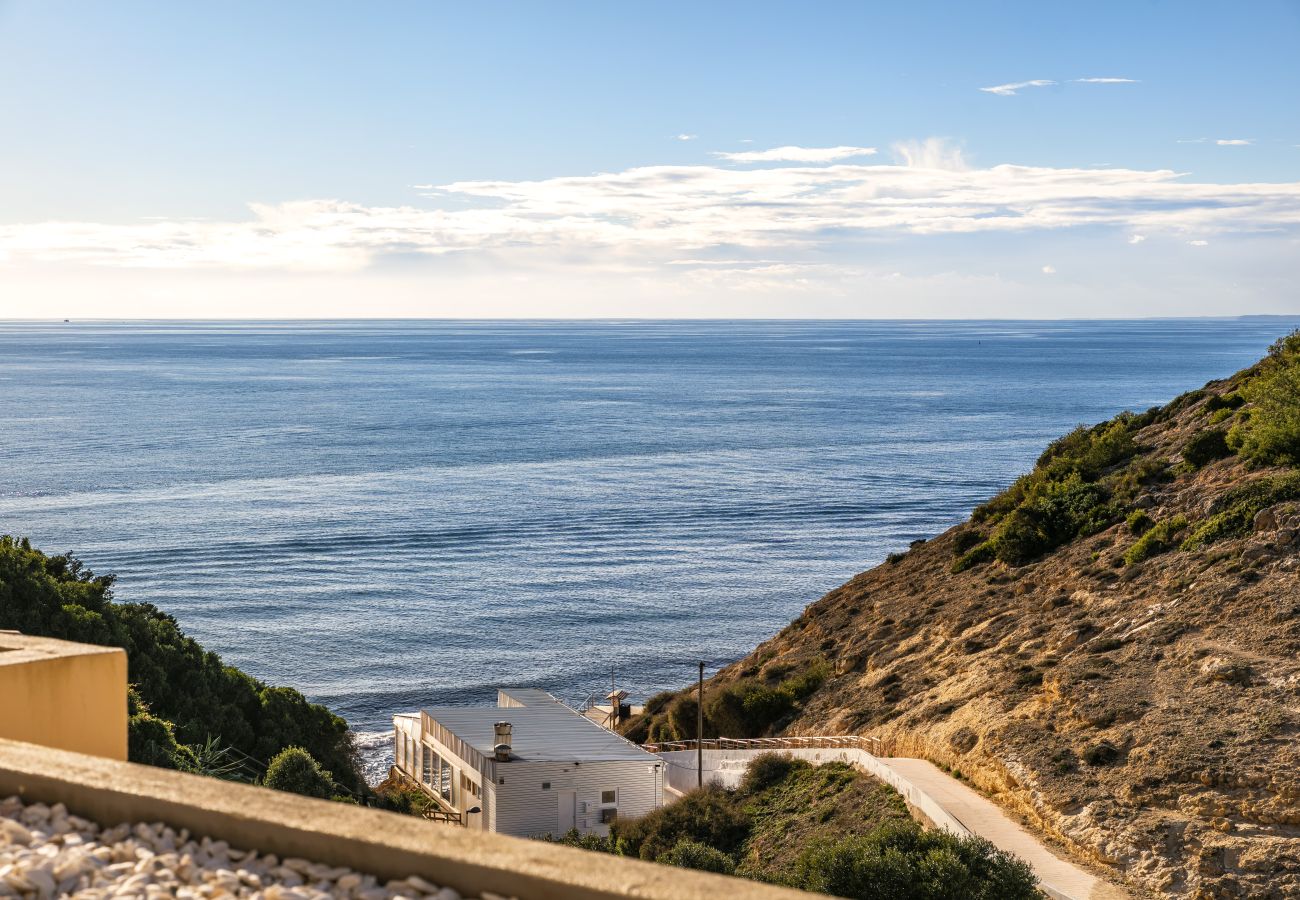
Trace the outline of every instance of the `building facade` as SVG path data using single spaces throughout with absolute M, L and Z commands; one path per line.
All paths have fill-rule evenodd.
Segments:
M 584 834 L 608 835 L 610 824 L 617 818 L 638 818 L 663 804 L 663 764 L 659 758 L 581 715 L 537 688 L 499 690 L 497 706 L 480 708 L 444 707 L 394 717 L 396 768 L 430 795 L 447 816 L 471 828 L 519 836 L 559 835 L 575 829 Z

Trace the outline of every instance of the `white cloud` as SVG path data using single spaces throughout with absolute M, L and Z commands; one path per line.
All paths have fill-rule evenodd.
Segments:
M 1041 270 L 1043 274 L 1051 275 L 1056 274 L 1057 271 L 1055 267 L 1051 265 L 1044 265 Z
M 1188 245 L 1201 247 L 1202 246 L 1206 246 L 1210 243 L 1205 240 L 1198 239 L 1196 240 L 1191 240 L 1186 243 L 1190 244 Z
M 1039 79 L 979 88 L 978 90 L 1002 96 L 1011 96 L 1017 94 L 1020 89 L 1031 87 L 1053 86 L 1057 84 L 1055 80 Z
M 1007 165 L 970 167 L 951 143 L 934 139 L 895 145 L 900 165 L 848 162 L 812 166 L 796 162 L 757 168 L 710 165 L 647 166 L 599 174 L 524 181 L 467 181 L 434 186 L 438 206 L 373 206 L 333 199 L 250 205 L 249 217 L 226 221 L 187 219 L 121 223 L 54 221 L 0 225 L 0 252 L 10 264 L 53 263 L 156 269 L 354 271 L 412 257 L 439 258 L 444 266 L 473 264 L 507 269 L 513 260 L 543 260 L 575 270 L 660 270 L 672 260 L 761 258 L 764 265 L 785 265 L 833 252 L 853 257 L 864 244 L 918 236 L 971 234 L 1046 235 L 1069 229 L 1112 228 L 1121 234 L 1201 239 L 1224 233 L 1300 233 L 1300 183 L 1197 183 L 1171 170 L 1060 168 Z
M 1128 243 L 1134 245 L 1144 242 L 1146 240 L 1146 236 L 1141 234 L 1134 234 L 1129 237 Z
M 1104 84 L 1129 84 L 1138 83 L 1138 80 L 1118 77 L 1088 77 L 1072 79 L 1073 83 Z
M 678 141 L 688 141 L 695 140 L 698 136 L 694 134 L 681 133 L 675 136 Z
M 933 169 L 951 171 L 965 171 L 968 167 L 965 161 L 961 147 L 944 138 L 933 137 L 925 139 L 896 142 L 891 148 L 897 161 L 910 168 Z
M 1193 139 L 1180 139 L 1176 140 L 1176 143 L 1183 144 L 1195 144 L 1206 143 L 1208 139 L 1203 137 L 1199 138 Z
M 716 152 L 712 156 L 734 162 L 790 162 L 827 163 L 855 157 L 875 155 L 878 151 L 873 147 L 839 146 L 827 148 L 808 148 L 796 146 L 784 146 L 762 151 Z
M 1216 139 L 1216 144 L 1220 146 L 1248 146 L 1254 143 L 1253 139 Z

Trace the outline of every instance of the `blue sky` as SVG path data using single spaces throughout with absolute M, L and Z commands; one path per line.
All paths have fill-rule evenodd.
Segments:
M 0 317 L 180 315 L 778 315 L 866 316 L 1219 314 L 1300 311 L 1294 285 L 1300 272 L 1300 3 L 965 4 L 441 4 L 0 2 Z

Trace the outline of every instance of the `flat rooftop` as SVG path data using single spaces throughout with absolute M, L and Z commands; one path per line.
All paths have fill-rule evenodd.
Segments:
M 554 701 L 533 706 L 503 707 L 438 707 L 425 709 L 424 713 L 490 760 L 495 741 L 494 725 L 501 720 L 512 723 L 512 755 L 520 761 L 593 761 L 630 760 L 659 765 L 659 758 Z

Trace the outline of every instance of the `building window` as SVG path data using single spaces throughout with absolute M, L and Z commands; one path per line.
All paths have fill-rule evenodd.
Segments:
M 541 789 L 545 791 L 551 789 L 551 782 L 542 782 Z
M 434 764 L 436 757 L 432 750 L 422 745 L 421 748 L 422 764 L 421 779 L 426 786 L 432 788 L 434 783 Z
M 601 794 L 601 804 L 616 804 L 617 800 L 617 790 L 603 790 Z
M 601 809 L 600 820 L 602 824 L 609 824 L 615 821 L 617 817 L 617 809 L 613 807 L 606 807 Z

